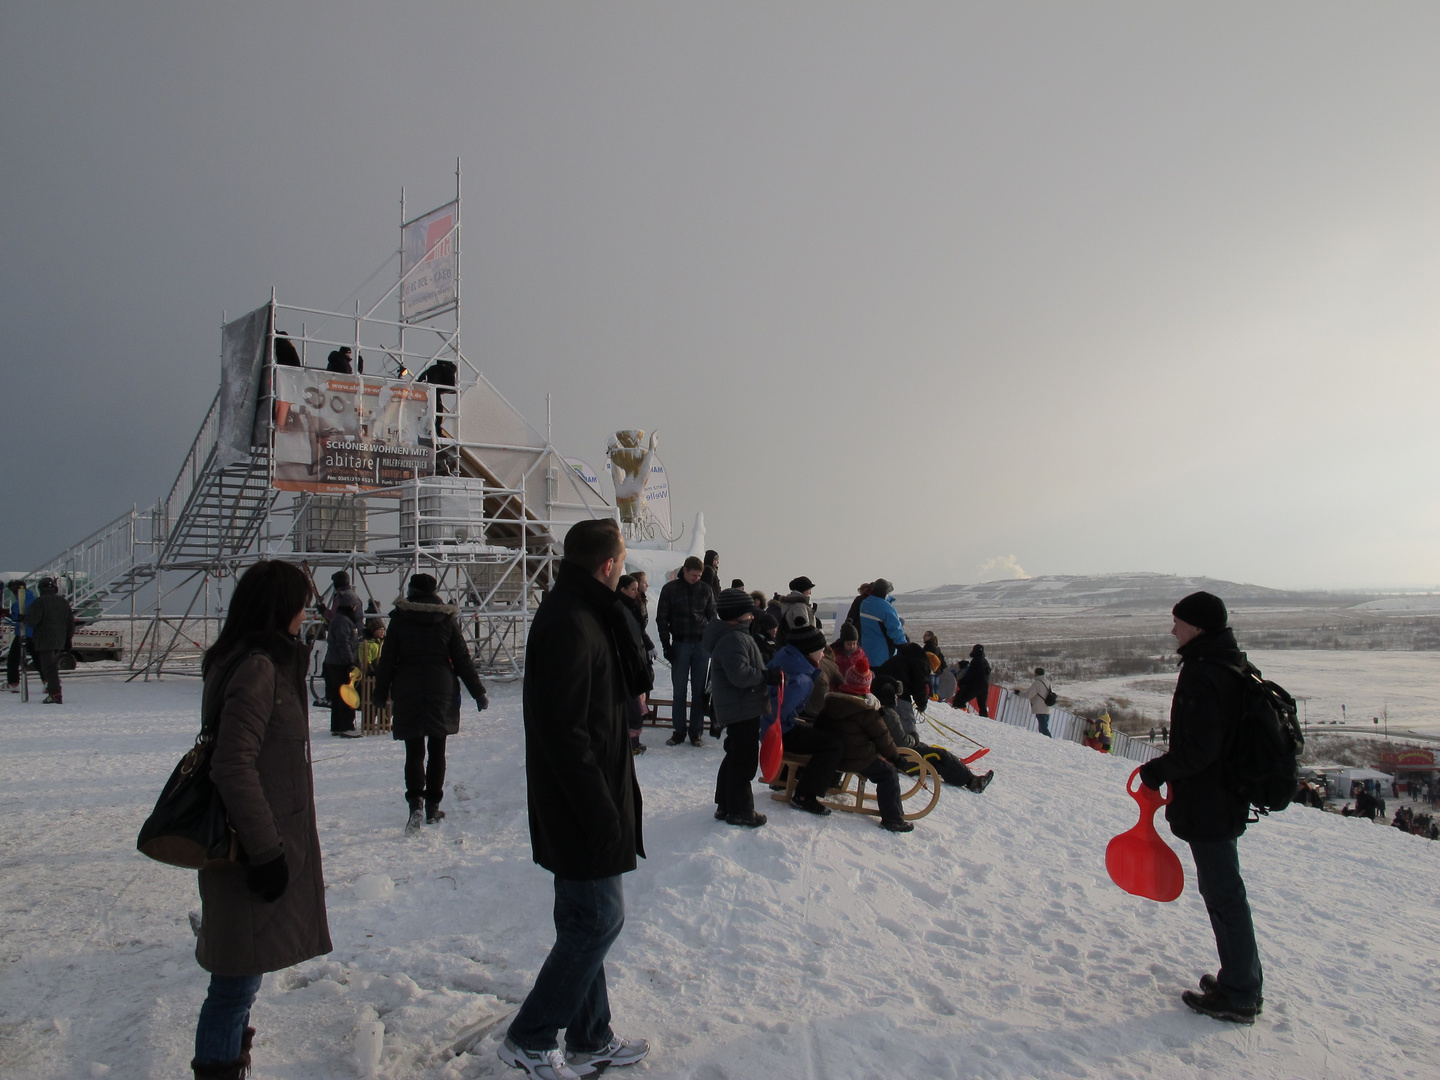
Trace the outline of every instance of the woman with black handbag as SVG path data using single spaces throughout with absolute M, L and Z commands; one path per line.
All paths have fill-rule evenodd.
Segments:
M 197 1079 L 238 1080 L 248 1072 L 254 1028 L 248 1027 L 249 1013 L 265 972 L 276 971 L 331 951 L 309 756 L 309 720 L 304 682 L 309 649 L 297 639 L 311 587 L 301 569 L 278 561 L 259 561 L 237 581 L 223 629 L 204 659 L 203 712 L 219 716 L 209 774 L 224 803 L 234 838 L 232 859 L 212 859 L 198 870 L 203 913 L 196 949 L 197 962 L 213 976 L 199 1016 L 192 1070 Z

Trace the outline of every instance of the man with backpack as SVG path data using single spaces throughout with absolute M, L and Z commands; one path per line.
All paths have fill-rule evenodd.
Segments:
M 1221 599 L 1203 590 L 1184 597 L 1172 610 L 1180 669 L 1171 709 L 1171 734 L 1168 752 L 1140 767 L 1141 781 L 1155 790 L 1167 782 L 1171 789 L 1165 815 L 1175 836 L 1189 844 L 1196 865 L 1198 889 L 1209 913 L 1220 961 L 1219 973 L 1200 977 L 1200 993 L 1187 989 L 1181 999 L 1189 1008 L 1217 1019 L 1250 1025 L 1262 1008 L 1262 968 L 1238 857 L 1237 838 L 1246 830 L 1250 801 L 1234 789 L 1226 760 L 1245 707 L 1246 685 L 1241 674 L 1247 663 L 1228 624 L 1228 613 Z

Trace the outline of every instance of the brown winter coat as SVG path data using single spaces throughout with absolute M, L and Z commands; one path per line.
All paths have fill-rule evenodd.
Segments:
M 842 678 L 831 651 L 827 648 L 820 661 L 815 675 L 811 694 L 800 710 L 800 716 L 808 718 L 818 717 L 823 709 L 826 695 L 841 684 Z
M 848 772 L 860 772 L 866 770 L 880 756 L 893 763 L 898 759 L 899 751 L 890 734 L 881 711 L 868 706 L 864 698 L 842 693 L 828 693 L 825 697 L 825 704 L 815 722 L 817 728 L 837 731 L 843 739 L 843 751 L 838 768 Z
M 240 861 L 213 860 L 198 871 L 203 914 L 196 950 L 197 961 L 206 971 L 227 976 L 255 975 L 282 969 L 332 950 L 326 913 L 309 748 L 308 708 L 303 685 L 307 649 L 286 635 L 274 635 L 262 644 L 263 651 L 244 659 L 222 689 L 217 678 L 207 678 L 204 692 L 207 704 L 223 693 L 216 743 L 211 763 L 211 777 L 221 795 L 242 852 Z M 284 851 L 289 874 L 288 889 L 273 903 L 266 902 L 246 888 L 247 861 L 262 864 Z M 211 667 L 212 676 L 225 671 L 230 661 L 225 657 Z

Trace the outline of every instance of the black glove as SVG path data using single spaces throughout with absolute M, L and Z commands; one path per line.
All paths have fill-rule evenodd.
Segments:
M 1151 788 L 1158 791 L 1164 781 L 1155 765 L 1155 758 L 1140 767 L 1139 773 L 1142 783 Z
M 289 873 L 283 850 L 280 855 L 270 861 L 260 864 L 252 864 L 247 871 L 246 884 L 251 891 L 268 903 L 273 903 L 281 897 L 288 887 Z
M 488 694 L 483 691 L 475 698 L 478 711 L 483 711 L 488 708 L 489 702 Z
M 779 668 L 767 668 L 765 681 L 767 685 L 772 686 L 779 685 L 783 677 L 783 671 Z
M 668 642 L 662 642 L 662 653 L 666 661 L 673 664 L 674 660 L 674 647 L 672 643 Z

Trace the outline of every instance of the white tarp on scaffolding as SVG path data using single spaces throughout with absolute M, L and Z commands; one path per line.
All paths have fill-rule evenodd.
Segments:
M 216 466 L 225 467 L 249 459 L 254 438 L 257 400 L 266 357 L 270 309 L 268 304 L 222 327 L 221 377 L 216 454 Z
M 612 508 L 563 459 L 548 448 L 546 440 L 483 376 L 460 392 L 458 434 L 462 447 L 462 471 L 482 477 L 491 485 L 510 490 L 525 489 L 527 510 L 533 517 L 565 524 L 584 519 L 611 516 Z
M 401 319 L 406 322 L 414 322 L 454 306 L 458 297 L 458 200 L 438 208 L 402 226 L 401 267 Z

